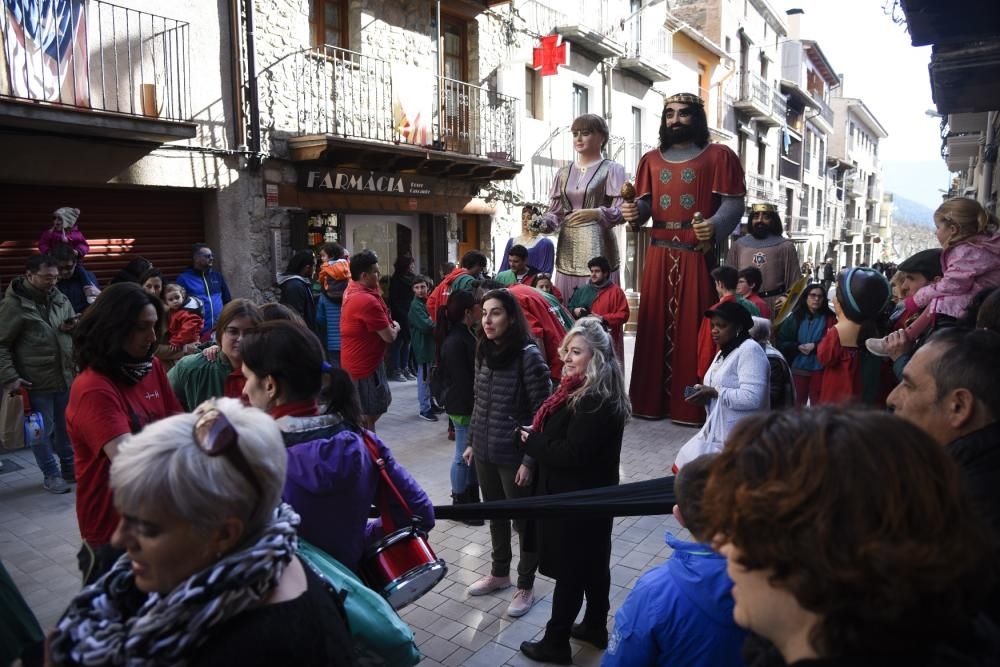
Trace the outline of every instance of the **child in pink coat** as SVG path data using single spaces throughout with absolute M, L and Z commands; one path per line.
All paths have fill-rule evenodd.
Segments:
M 89 251 L 89 245 L 84 235 L 76 224 L 80 214 L 80 209 L 68 207 L 62 207 L 53 212 L 53 223 L 51 227 L 42 233 L 38 243 L 40 252 L 44 255 L 49 254 L 52 247 L 58 244 L 70 245 L 81 260 Z
M 957 319 L 963 316 L 973 296 L 984 288 L 1000 286 L 1000 234 L 996 234 L 997 220 L 976 201 L 968 198 L 952 198 L 942 204 L 934 213 L 936 235 L 943 249 L 941 257 L 943 279 L 925 286 L 906 299 L 907 310 L 923 309 L 922 314 L 911 324 L 903 330 L 907 339 L 913 342 L 933 326 L 937 315 L 946 315 Z M 871 354 L 887 356 L 887 338 L 867 340 L 866 345 Z

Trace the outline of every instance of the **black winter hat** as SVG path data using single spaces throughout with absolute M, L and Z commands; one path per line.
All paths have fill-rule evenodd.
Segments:
M 736 301 L 728 301 L 717 304 L 703 313 L 706 318 L 717 316 L 731 323 L 735 324 L 745 332 L 749 332 L 753 325 L 753 318 L 749 311 Z
M 943 275 L 943 271 L 941 263 L 942 249 L 927 249 L 919 252 L 909 257 L 899 264 L 897 270 L 909 273 L 918 273 L 924 276 L 927 280 L 932 280 Z
M 854 322 L 859 323 L 875 318 L 885 307 L 889 300 L 891 292 L 890 285 L 882 273 L 868 267 L 855 267 L 841 271 L 837 277 L 838 299 L 841 310 L 848 319 Z

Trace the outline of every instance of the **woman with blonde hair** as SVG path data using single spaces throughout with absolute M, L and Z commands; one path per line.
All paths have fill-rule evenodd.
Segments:
M 525 453 L 535 458 L 538 466 L 537 494 L 542 495 L 617 485 L 619 481 L 619 462 L 624 427 L 632 412 L 620 365 L 616 361 L 610 333 L 598 317 L 584 317 L 567 333 L 560 348 L 563 364 L 563 378 L 556 392 L 544 402 L 536 414 L 530 428 L 522 427 L 521 438 Z M 612 517 L 578 521 L 544 520 L 539 527 L 540 549 L 539 572 L 556 579 L 551 618 L 541 641 L 521 643 L 521 652 L 531 659 L 559 664 L 571 664 L 570 636 L 585 641 L 601 649 L 607 646 L 607 617 L 609 610 L 611 537 Z M 582 624 L 573 624 L 585 597 L 587 605 Z
M 126 552 L 98 582 L 82 590 L 69 605 L 50 640 L 51 664 L 206 665 L 352 665 L 353 648 L 341 606 L 327 588 L 296 556 L 298 515 L 280 499 L 288 462 L 281 432 L 271 417 L 234 399 L 220 399 L 201 404 L 193 414 L 181 414 L 158 421 L 121 444 L 110 468 L 110 482 L 120 519 L 111 543 Z
M 997 219 L 974 200 L 961 197 L 946 200 L 934 213 L 936 236 L 943 249 L 941 256 L 942 280 L 924 286 L 904 301 L 911 311 L 923 309 L 922 314 L 902 331 L 907 341 L 912 343 L 934 326 L 938 315 L 958 319 L 962 318 L 973 296 L 983 289 L 1000 286 L 1000 236 L 997 232 Z M 866 340 L 866 347 L 873 354 L 884 357 L 889 356 L 888 349 L 889 337 Z

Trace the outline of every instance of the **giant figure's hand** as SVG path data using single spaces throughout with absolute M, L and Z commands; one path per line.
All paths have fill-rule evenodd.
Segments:
M 637 205 L 633 202 L 624 202 L 620 207 L 620 211 L 625 221 L 631 223 L 638 219 L 639 215 L 639 210 Z
M 600 212 L 598 209 L 591 208 L 593 209 L 581 209 L 570 212 L 565 219 L 565 224 L 572 226 L 576 226 L 599 220 Z
M 694 223 L 692 227 L 699 241 L 712 241 L 715 237 L 715 224 L 712 219 L 707 219 L 700 223 Z

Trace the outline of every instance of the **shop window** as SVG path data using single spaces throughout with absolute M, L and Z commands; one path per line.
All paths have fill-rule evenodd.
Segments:
M 343 48 L 347 48 L 348 44 L 347 33 L 347 0 L 310 0 L 310 14 L 309 21 L 311 46 L 318 46 L 326 45 Z

